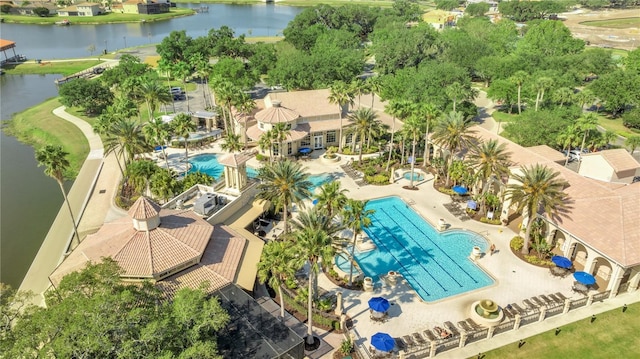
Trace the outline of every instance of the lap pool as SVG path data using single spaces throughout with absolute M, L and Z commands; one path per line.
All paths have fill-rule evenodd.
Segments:
M 359 266 L 366 276 L 371 277 L 375 280 L 381 275 L 394 271 L 399 272 L 425 302 L 432 302 L 491 285 L 495 281 L 468 258 L 475 245 L 486 251 L 489 243 L 481 236 L 470 231 L 456 230 L 440 233 L 411 208 L 400 197 L 388 197 L 369 201 L 367 208 L 376 210 L 372 217 L 372 225 L 364 230 L 375 243 L 378 249 L 362 253 L 356 251 L 355 258 Z

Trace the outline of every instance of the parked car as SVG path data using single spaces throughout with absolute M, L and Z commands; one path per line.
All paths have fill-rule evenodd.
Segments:
M 102 74 L 105 70 L 105 68 L 101 67 L 96 67 L 92 69 L 92 73 L 95 74 Z
M 173 100 L 176 101 L 181 101 L 186 100 L 186 95 L 184 94 L 176 93 L 178 94 L 173 94 Z
M 171 87 L 170 89 L 170 93 L 174 95 L 186 94 L 185 93 L 185 91 L 180 87 Z
M 568 156 L 569 158 L 569 162 L 580 161 L 581 159 L 581 155 L 579 150 L 571 150 L 569 151 L 563 151 L 563 153 L 565 157 Z

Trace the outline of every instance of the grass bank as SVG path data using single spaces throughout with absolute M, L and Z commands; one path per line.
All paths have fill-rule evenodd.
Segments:
M 581 26 L 582 25 L 597 27 L 601 27 L 621 29 L 640 27 L 640 17 L 632 17 L 628 18 L 624 18 L 605 20 L 599 20 L 580 22 Z
M 624 126 L 621 117 L 615 118 L 611 118 L 604 116 L 598 116 L 598 125 L 599 125 L 608 131 L 614 132 L 618 135 L 625 137 L 636 135 L 640 135 L 640 130 L 636 130 L 628 128 Z
M 44 17 L 2 14 L 0 17 L 6 23 L 15 23 L 45 25 L 55 25 L 55 22 L 67 19 L 71 22 L 71 26 L 77 25 L 88 24 L 93 25 L 98 24 L 119 23 L 148 22 L 167 20 L 172 18 L 191 15 L 195 14 L 195 11 L 187 8 L 171 8 L 170 12 L 161 14 L 149 15 L 110 13 L 102 15 L 88 17 L 81 17 L 77 16 L 69 17 L 54 16 L 50 17 Z
M 560 331 L 557 335 L 555 330 L 547 332 L 525 339 L 525 344 L 519 347 L 518 343 L 514 343 L 483 354 L 483 359 L 506 358 L 516 359 L 521 358 L 531 359 L 566 358 L 597 359 L 640 357 L 640 336 L 633 334 L 640 330 L 640 321 L 638 317 L 640 313 L 640 302 L 628 306 L 627 310 L 623 313 L 621 309 L 617 309 L 597 315 L 596 319 L 593 323 L 590 318 L 579 321 L 560 327 Z
M 69 153 L 68 159 L 70 163 L 69 171 L 66 175 L 70 178 L 75 178 L 81 167 L 89 152 L 89 144 L 82 132 L 73 124 L 54 115 L 52 111 L 61 105 L 58 98 L 52 98 L 38 105 L 16 114 L 10 121 L 6 121 L 4 129 L 6 133 L 16 138 L 20 141 L 37 149 L 49 144 L 62 146 L 65 151 Z
M 11 64 L 4 65 L 3 68 L 7 74 L 13 75 L 32 74 L 60 74 L 64 76 L 70 75 L 87 69 L 93 66 L 98 65 L 104 61 L 96 60 L 80 60 L 58 61 L 48 61 L 44 60 L 39 64 L 34 61 L 29 61 L 13 65 Z

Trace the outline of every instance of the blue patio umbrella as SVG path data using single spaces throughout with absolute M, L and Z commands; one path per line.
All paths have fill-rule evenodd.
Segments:
M 467 208 L 474 210 L 478 209 L 477 208 L 477 202 L 473 201 L 474 200 L 470 200 L 468 201 L 467 202 Z
M 551 260 L 557 267 L 564 268 L 571 268 L 572 264 L 571 260 L 565 257 L 561 256 L 553 256 Z
M 453 186 L 452 189 L 454 192 L 460 195 L 463 195 L 468 193 L 468 190 L 464 187 L 457 185 L 455 186 Z
M 390 305 L 389 301 L 386 299 L 382 297 L 372 297 L 368 302 L 370 310 L 371 309 L 378 312 L 385 312 L 389 309 Z
M 298 152 L 302 154 L 308 154 L 312 151 L 311 148 L 307 147 L 302 147 L 298 149 Z
M 312 203 L 314 206 L 318 204 L 319 200 L 318 199 L 314 199 L 312 202 Z
M 594 276 L 586 272 L 580 271 L 573 273 L 574 278 L 580 283 L 584 284 L 585 285 L 591 285 L 595 284 L 596 280 Z
M 371 337 L 371 344 L 375 349 L 386 352 L 390 352 L 395 346 L 395 341 L 390 335 L 386 333 L 378 332 Z

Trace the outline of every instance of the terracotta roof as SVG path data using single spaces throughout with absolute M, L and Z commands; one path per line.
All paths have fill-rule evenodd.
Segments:
M 300 91 L 288 92 L 276 92 L 268 94 L 264 100 L 266 108 L 270 106 L 272 101 L 280 101 L 283 106 L 296 112 L 302 117 L 306 118 L 322 116 L 331 116 L 339 119 L 339 114 L 338 105 L 330 103 L 328 99 L 331 91 L 327 89 L 321 89 L 319 90 Z
M 539 155 L 544 157 L 549 160 L 552 161 L 563 164 L 566 160 L 565 155 L 561 152 L 554 149 L 546 145 L 540 145 L 538 146 L 528 147 L 529 150 Z
M 4 50 L 16 47 L 15 46 L 15 42 L 13 41 L 8 40 L 0 39 L 0 51 L 3 50 Z
M 134 219 L 146 219 L 154 217 L 158 215 L 160 211 L 160 206 L 151 200 L 146 197 L 142 196 L 131 206 L 128 212 L 129 216 Z
M 236 168 L 240 165 L 246 163 L 249 159 L 253 158 L 253 153 L 247 152 L 241 153 L 232 153 L 225 155 L 218 159 L 218 162 L 223 165 Z
M 273 124 L 278 123 L 290 123 L 294 121 L 301 116 L 295 111 L 277 104 L 279 105 L 274 104 L 274 105 L 267 108 L 256 113 L 254 117 L 260 122 Z
M 126 216 L 104 224 L 97 233 L 88 236 L 56 270 L 52 275 L 52 279 L 59 280 L 67 273 L 81 269 L 87 261 L 98 262 L 104 257 L 112 257 L 123 269 L 122 277 L 145 278 L 160 278 L 166 271 L 198 261 L 203 254 L 213 232 L 213 226 L 189 210 L 177 210 L 161 209 L 160 214 L 160 226 L 149 231 L 138 231 L 134 229 L 131 217 Z
M 310 127 L 309 123 L 298 123 L 295 129 L 290 130 L 285 142 L 290 142 L 299 140 L 307 136 L 310 132 Z M 253 140 L 259 140 L 259 139 L 265 131 L 259 129 L 258 125 L 254 125 L 247 129 L 247 136 Z
M 640 168 L 640 164 L 624 149 L 610 149 L 592 153 L 584 154 L 583 157 L 600 156 L 606 160 L 611 166 L 616 173 L 631 170 L 636 170 Z
M 194 266 L 175 275 L 171 276 L 160 282 L 157 285 L 167 298 L 172 298 L 181 289 L 186 287 L 194 289 L 202 288 L 206 292 L 210 293 L 222 288 L 230 283 L 224 278 L 207 267 L 199 266 Z
M 569 186 L 564 191 L 569 197 L 569 210 L 567 216 L 556 221 L 558 226 L 602 253 L 612 260 L 626 267 L 630 267 L 640 264 L 640 210 L 640 182 L 631 184 L 609 183 L 584 177 L 565 167 L 537 153 L 536 149 L 525 148 L 518 145 L 478 126 L 473 126 L 477 136 L 485 139 L 494 138 L 502 143 L 506 143 L 508 151 L 513 153 L 511 159 L 518 167 L 523 165 L 528 166 L 537 163 L 545 165 L 560 173 L 561 177 L 568 182 Z

